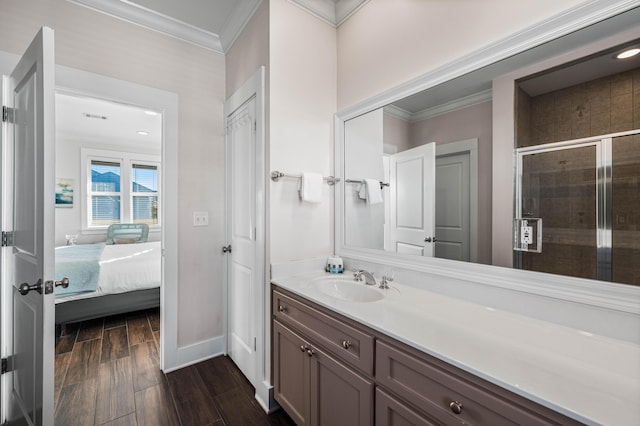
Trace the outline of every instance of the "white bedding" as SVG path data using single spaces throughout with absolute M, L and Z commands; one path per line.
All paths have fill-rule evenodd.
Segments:
M 106 245 L 99 260 L 100 270 L 97 291 L 73 295 L 56 299 L 56 304 L 68 301 L 105 295 L 159 287 L 161 282 L 161 254 L 160 241 L 143 243 Z

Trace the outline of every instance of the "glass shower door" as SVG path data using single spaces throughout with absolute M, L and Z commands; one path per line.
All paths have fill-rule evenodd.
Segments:
M 640 285 L 640 134 L 613 138 L 612 147 L 612 214 L 611 222 L 612 236 L 612 281 L 622 283 Z
M 599 157 L 596 143 L 583 146 L 555 148 L 531 151 L 521 155 L 521 168 L 519 214 L 522 218 L 542 218 L 542 253 L 523 252 L 516 261 L 520 268 L 542 272 L 594 279 L 598 278 L 598 261 L 597 248 L 598 244 L 597 207 L 597 168 Z
M 629 284 L 640 285 L 640 133 L 624 135 L 577 143 L 569 142 L 517 149 L 518 180 L 516 187 L 516 216 L 522 218 L 542 218 L 542 253 L 520 252 L 516 254 L 515 265 L 522 269 Z

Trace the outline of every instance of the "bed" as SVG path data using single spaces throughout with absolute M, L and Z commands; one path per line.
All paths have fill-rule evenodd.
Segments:
M 70 283 L 68 288 L 56 287 L 56 324 L 63 324 L 81 321 L 160 306 L 161 260 L 161 251 L 160 242 L 138 242 L 142 239 L 128 236 L 113 237 L 108 233 L 107 242 L 66 246 L 56 248 L 56 279 L 59 280 L 65 276 L 69 278 Z

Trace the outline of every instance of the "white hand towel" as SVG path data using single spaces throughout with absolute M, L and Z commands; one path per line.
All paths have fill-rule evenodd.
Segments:
M 362 182 L 357 189 L 358 194 L 358 198 L 362 200 L 367 200 L 367 186 L 365 182 L 363 180 L 363 184 Z
M 303 173 L 299 183 L 299 190 L 300 198 L 303 202 L 316 203 L 320 203 L 322 200 L 322 194 L 323 178 L 321 174 L 313 173 Z
M 382 191 L 380 185 L 380 181 L 375 179 L 364 178 L 367 194 L 367 200 L 371 205 L 383 203 Z

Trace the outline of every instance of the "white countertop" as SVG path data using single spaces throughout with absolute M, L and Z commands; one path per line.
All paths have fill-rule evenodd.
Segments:
M 322 272 L 273 279 L 272 283 L 471 373 L 556 411 L 587 424 L 625 425 L 640 425 L 640 346 L 629 342 L 617 340 L 491 308 L 393 282 L 390 290 L 380 290 L 385 296 L 382 300 L 371 302 L 345 301 L 325 294 L 318 290 L 317 284 L 311 284 L 314 279 L 327 276 L 350 281 L 350 275 L 333 275 Z

